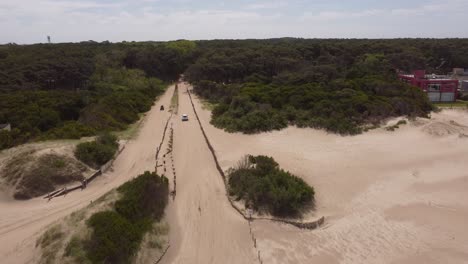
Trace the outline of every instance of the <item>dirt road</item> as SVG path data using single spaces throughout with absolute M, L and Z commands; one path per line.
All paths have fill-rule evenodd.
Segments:
M 168 107 L 174 88 L 170 87 L 147 114 L 137 137 L 133 140 L 127 143 L 126 148 L 115 161 L 113 169 L 97 179 L 83 191 L 76 191 L 59 198 L 54 199 L 47 203 L 44 199 L 38 198 L 27 201 L 17 201 L 1 196 L 0 203 L 0 263 L 33 263 L 38 262 L 34 255 L 34 247 L 37 237 L 47 225 L 87 205 L 115 187 L 119 186 L 130 179 L 147 170 L 154 171 L 156 147 L 161 140 L 165 123 L 170 115 L 167 111 L 160 111 L 158 107 L 162 104 Z
M 226 198 L 223 182 L 215 167 L 214 161 L 203 137 L 190 103 L 186 90 L 186 84 L 179 84 L 179 114 L 188 114 L 190 119 L 188 122 L 182 122 L 178 116 L 174 123 L 174 160 L 177 173 L 177 193 L 174 202 L 170 203 L 167 214 L 170 225 L 170 247 L 168 252 L 161 263 L 256 263 L 256 255 L 250 235 L 248 224 L 235 210 L 231 208 Z

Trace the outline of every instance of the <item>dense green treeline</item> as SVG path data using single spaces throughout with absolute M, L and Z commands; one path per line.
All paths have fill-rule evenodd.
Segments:
M 0 45 L 0 123 L 11 123 L 12 131 L 0 131 L 0 150 L 34 140 L 66 138 L 77 138 L 93 135 L 102 131 L 125 129 L 127 125 L 138 119 L 138 114 L 148 110 L 156 96 L 162 93 L 164 84 L 176 80 L 183 72 L 186 79 L 194 84 L 196 92 L 217 105 L 213 112 L 212 124 L 230 131 L 240 131 L 251 133 L 283 128 L 289 124 L 305 127 L 317 127 L 344 134 L 360 133 L 364 124 L 377 122 L 387 117 L 402 115 L 424 116 L 433 108 L 421 92 L 399 82 L 396 78 L 396 70 L 410 71 L 414 69 L 423 69 L 437 73 L 448 73 L 452 67 L 468 67 L 468 39 L 458 39 L 333 40 L 283 38 L 266 40 L 226 40 L 196 41 L 99 43 L 90 41 L 79 43 L 23 45 Z
M 290 124 L 305 127 L 323 128 L 332 132 L 344 134 L 359 134 L 367 124 L 374 124 L 386 118 L 403 115 L 414 116 L 425 116 L 433 109 L 425 94 L 420 90 L 400 82 L 397 78 L 397 70 L 408 72 L 417 69 L 424 69 L 437 73 L 447 73 L 454 67 L 462 67 L 468 65 L 468 39 L 407 39 L 385 40 L 315 40 L 293 39 L 272 39 L 274 40 L 212 41 L 198 43 L 202 54 L 186 71 L 185 78 L 194 84 L 195 92 L 216 104 L 212 117 L 212 123 L 216 126 L 232 132 L 237 131 L 252 133 L 283 128 Z
M 149 78 L 140 70 L 108 69 L 105 76 L 110 78 L 104 83 L 91 77 L 90 85 L 88 89 L 80 91 L 60 90 L 19 90 L 0 94 L 0 122 L 11 123 L 12 131 L 0 131 L 0 148 L 6 148 L 27 142 L 32 139 L 55 139 L 64 138 L 77 139 L 84 136 L 90 136 L 100 131 L 117 130 L 125 129 L 127 125 L 138 120 L 138 114 L 149 110 L 155 97 L 164 91 L 165 86 L 163 82 L 155 78 Z M 113 73 L 118 70 L 119 79 L 112 79 Z
M 70 138 L 75 139 L 104 131 L 125 129 L 127 125 L 138 120 L 139 114 L 149 110 L 155 98 L 163 92 L 167 83 L 176 79 L 192 59 L 196 44 L 188 41 L 179 41 L 164 43 L 121 43 L 117 44 L 88 42 L 84 43 L 44 44 L 26 46 L 12 45 L 0 46 L 0 123 L 10 123 L 13 131 L 0 131 L 0 150 L 33 140 Z

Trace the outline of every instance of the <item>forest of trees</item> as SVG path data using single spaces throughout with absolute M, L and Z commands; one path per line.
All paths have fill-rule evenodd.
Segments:
M 104 131 L 121 130 L 139 119 L 138 114 L 149 110 L 155 98 L 163 92 L 168 83 L 177 79 L 194 53 L 195 43 L 186 41 L 164 43 L 121 43 L 117 44 L 101 43 L 40 44 L 27 46 L 11 45 L 0 46 L 0 123 L 11 123 L 12 131 L 0 131 L 0 149 L 7 148 L 33 140 L 56 139 L 77 139 L 84 136 L 90 136 Z
M 187 69 L 185 78 L 194 84 L 195 92 L 215 104 L 212 117 L 212 124 L 231 132 L 238 131 L 253 133 L 283 128 L 290 124 L 305 127 L 321 128 L 333 132 L 343 134 L 356 134 L 362 132 L 365 125 L 376 125 L 385 118 L 404 115 L 413 116 L 426 116 L 433 108 L 425 94 L 418 89 L 402 83 L 397 78 L 397 71 L 410 72 L 415 69 L 425 69 L 430 72 L 446 74 L 454 67 L 468 66 L 468 39 L 443 39 L 347 40 L 272 39 L 274 40 L 212 41 L 198 43 L 202 55 Z
M 198 94 L 216 104 L 212 119 L 213 124 L 229 131 L 239 131 L 251 133 L 283 128 L 290 124 L 305 127 L 323 128 L 333 132 L 348 134 L 360 133 L 364 124 L 377 123 L 384 118 L 401 115 L 426 116 L 433 108 L 422 92 L 398 81 L 396 77 L 396 70 L 408 71 L 422 69 L 436 73 L 447 73 L 454 67 L 468 67 L 468 39 L 323 40 L 317 39 L 295 39 L 285 38 L 265 40 L 228 40 L 196 41 L 99 43 L 94 42 L 24 45 L 0 45 L 0 123 L 11 123 L 12 131 L 0 131 L 0 149 L 36 140 L 66 138 L 78 138 L 112 130 L 121 130 L 138 119 L 138 114 L 149 110 L 156 96 L 162 93 L 166 84 L 175 80 L 182 74 L 193 84 Z

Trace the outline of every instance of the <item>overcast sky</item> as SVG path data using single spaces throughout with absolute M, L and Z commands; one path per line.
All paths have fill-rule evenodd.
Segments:
M 0 0 L 0 43 L 29 43 L 46 42 L 47 35 L 52 36 L 52 42 L 64 42 L 88 40 L 102 41 L 107 40 L 114 42 L 125 40 L 129 41 L 189 39 L 297 37 L 310 38 L 375 38 L 420 37 L 442 38 L 449 37 L 468 37 L 468 0 L 345 0 L 290 0 L 286 1 L 244 0 L 217 1 L 212 0 Z

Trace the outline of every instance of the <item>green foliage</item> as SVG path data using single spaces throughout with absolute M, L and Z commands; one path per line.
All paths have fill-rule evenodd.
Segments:
M 55 225 L 46 231 L 36 242 L 36 246 L 40 246 L 41 248 L 45 248 L 50 245 L 54 243 L 65 235 L 60 225 Z
M 445 73 L 456 67 L 468 64 L 468 39 L 319 40 L 285 38 L 264 40 L 232 40 L 119 43 L 114 44 L 90 42 L 78 43 L 23 45 L 0 45 L 0 123 L 11 123 L 14 132 L 0 132 L 0 150 L 35 140 L 83 137 L 109 130 L 123 130 L 138 119 L 138 114 L 149 110 L 155 98 L 163 92 L 163 84 L 159 79 L 168 82 L 177 80 L 183 72 L 185 79 L 195 84 L 196 92 L 218 106 L 213 112 L 213 124 L 231 131 L 241 131 L 252 133 L 282 128 L 290 124 L 302 127 L 315 127 L 342 134 L 360 133 L 363 125 L 399 115 L 426 116 L 432 107 L 423 93 L 397 81 L 395 70 L 411 71 L 415 69 L 425 69 L 430 72 Z
M 258 210 L 263 210 L 277 216 L 292 216 L 300 214 L 301 210 L 303 209 L 314 200 L 314 189 L 306 184 L 303 180 L 295 176 L 290 173 L 280 169 L 278 164 L 273 158 L 265 156 L 249 156 L 239 167 L 230 171 L 229 176 L 229 193 L 239 199 L 243 199 L 247 206 L 252 206 Z
M 118 190 L 123 196 L 115 203 L 115 211 L 106 211 L 93 214 L 87 222 L 93 230 L 91 238 L 87 243 L 85 248 L 88 259 L 93 263 L 130 263 L 141 243 L 145 233 L 151 230 L 153 221 L 161 219 L 168 199 L 168 179 L 163 176 L 159 176 L 154 173 L 146 172 L 145 173 L 119 187 Z
M 468 40 L 445 40 L 437 43 L 430 40 L 322 40 L 280 39 L 270 40 L 220 41 L 200 42 L 199 46 L 203 51 L 195 63 L 189 66 L 184 77 L 194 83 L 195 92 L 217 105 L 212 114 L 212 124 L 231 132 L 238 131 L 253 133 L 283 128 L 289 125 L 304 127 L 322 128 L 328 131 L 343 134 L 354 134 L 361 133 L 365 125 L 376 123 L 386 118 L 405 115 L 412 116 L 426 116 L 433 108 L 423 92 L 397 80 L 395 69 L 410 71 L 415 69 L 422 68 L 436 72 L 447 72 L 453 65 L 443 65 L 445 70 L 439 69 L 441 57 L 447 62 L 447 46 L 461 47 Z M 409 61 L 405 55 L 414 60 Z
M 78 122 L 74 121 L 67 121 L 60 126 L 52 129 L 48 131 L 39 138 L 44 139 L 79 139 L 85 137 L 92 136 L 96 134 L 96 130 L 88 126 Z
M 67 245 L 65 249 L 64 256 L 72 257 L 78 263 L 84 264 L 91 263 L 88 259 L 86 255 L 85 245 L 83 240 L 82 240 L 77 236 L 73 236 L 70 241 Z
M 406 125 L 407 123 L 407 121 L 405 120 L 399 120 L 396 124 L 385 128 L 387 131 L 394 131 L 400 127 L 402 125 Z
M 45 263 L 49 264 L 56 263 L 57 248 L 60 247 L 60 243 L 65 234 L 62 229 L 61 225 L 55 225 L 48 229 L 36 242 L 36 247 L 40 246 L 42 253 L 38 263 Z
M 88 256 L 92 263 L 129 263 L 132 255 L 138 248 L 142 238 L 140 231 L 125 218 L 118 213 L 113 211 L 104 211 L 92 215 L 87 224 L 93 229 L 93 234 L 87 250 L 89 252 Z
M 138 120 L 138 114 L 149 110 L 155 98 L 164 91 L 164 84 L 157 77 L 169 80 L 174 77 L 167 77 L 164 72 L 154 73 L 150 77 L 141 69 L 126 69 L 125 59 L 131 52 L 127 46 L 93 43 L 76 44 L 37 45 L 23 46 L 2 46 L 2 58 L 0 62 L 0 123 L 10 123 L 15 131 L 8 133 L 2 132 L 0 136 L 0 150 L 35 140 L 41 140 L 67 138 L 77 138 L 94 135 L 101 131 L 126 129 L 127 125 Z M 177 49 L 178 44 L 171 48 L 155 46 L 149 43 L 138 47 L 138 51 L 151 47 L 161 52 L 163 58 L 156 62 L 149 62 L 148 67 L 161 69 L 174 62 L 165 62 L 165 53 L 175 55 L 191 52 L 188 44 L 180 44 L 183 49 Z M 184 70 L 176 68 L 170 71 L 178 71 L 177 76 Z
M 141 219 L 154 219 L 159 221 L 163 215 L 165 206 L 167 204 L 168 190 L 168 183 L 166 177 L 156 177 L 153 173 L 146 172 L 137 178 L 125 184 L 118 188 L 118 191 L 123 194 L 123 198 L 116 202 L 115 207 L 116 211 L 118 212 L 126 218 L 132 220 L 133 223 Z
M 117 141 L 117 137 L 114 136 L 109 133 L 104 133 L 98 137 L 95 141 L 81 143 L 76 146 L 75 153 L 75 157 L 91 167 L 97 168 L 103 165 L 113 158 L 117 150 L 119 145 Z

